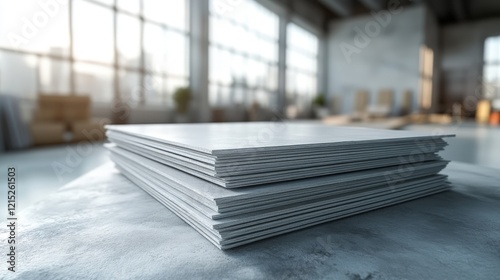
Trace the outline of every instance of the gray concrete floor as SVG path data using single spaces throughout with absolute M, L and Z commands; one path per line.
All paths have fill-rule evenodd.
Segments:
M 20 211 L 49 195 L 64 185 L 106 162 L 108 158 L 107 153 L 102 143 L 91 144 L 87 142 L 82 142 L 82 144 L 44 147 L 15 152 L 9 152 L 4 154 L 0 154 L 0 182 L 7 182 L 6 178 L 7 169 L 10 165 L 16 168 L 17 178 L 17 202 L 16 209 Z M 0 217 L 1 221 L 5 220 L 7 214 L 6 195 L 6 185 L 0 193 Z
M 70 145 L 39 148 L 23 151 L 0 154 L 0 182 L 6 182 L 6 174 L 7 166 L 13 166 L 17 167 L 18 189 L 18 210 L 22 210 L 49 195 L 65 184 L 106 162 L 108 158 L 107 152 L 100 143 L 94 144 Z M 436 133 L 457 134 L 456 138 L 449 139 L 450 146 L 441 154 L 444 158 L 455 161 L 465 162 L 487 167 L 500 168 L 500 128 L 492 128 L 485 126 L 479 126 L 473 123 L 465 123 L 448 126 L 436 125 L 412 125 L 407 127 L 408 130 L 425 131 Z M 5 221 L 6 215 L 6 191 L 1 191 L 0 196 L 0 219 Z
M 500 169 L 500 127 L 481 126 L 471 122 L 463 123 L 442 126 L 444 125 L 412 125 L 404 128 L 408 130 L 423 131 L 440 134 L 455 134 L 456 138 L 448 138 L 447 141 L 450 145 L 440 154 L 446 159 L 454 161 L 462 162 L 499 169 Z

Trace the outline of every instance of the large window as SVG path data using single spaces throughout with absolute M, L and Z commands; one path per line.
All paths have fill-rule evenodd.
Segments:
M 318 94 L 318 63 L 319 41 L 318 37 L 294 23 L 290 23 L 287 27 L 287 38 L 286 89 L 287 105 L 291 108 L 295 109 L 299 114 L 308 110 L 313 98 Z
M 210 39 L 209 62 L 210 67 L 209 84 L 209 98 L 212 106 L 223 106 L 241 104 L 247 106 L 257 102 L 261 107 L 273 108 L 277 107 L 278 99 L 277 91 L 278 83 L 278 51 L 279 21 L 278 16 L 256 2 L 252 0 L 226 1 L 219 0 L 210 0 Z
M 37 0 L 16 1 L 0 0 L 0 93 L 9 93 L 23 98 L 34 99 L 40 91 L 50 92 L 59 91 L 69 92 L 69 69 L 70 42 L 68 0 L 57 1 L 55 5 L 48 7 L 47 12 L 42 8 Z M 61 78 L 65 78 L 64 82 Z
M 420 49 L 420 105 L 421 109 L 425 110 L 429 110 L 432 106 L 433 94 L 433 75 L 434 59 L 433 50 L 427 46 L 423 45 Z
M 134 98 L 136 102 L 158 105 L 172 105 L 171 96 L 175 89 L 188 84 L 188 56 L 189 52 L 187 0 L 164 1 L 156 0 L 74 0 L 40 1 L 36 0 L 18 1 L 0 0 L 0 81 L 0 91 L 15 94 L 27 98 L 34 98 L 39 93 L 91 95 L 93 102 L 109 102 L 116 98 Z
M 195 61 L 198 66 L 195 84 L 208 89 L 209 105 L 213 107 L 240 105 L 247 107 L 257 104 L 261 107 L 275 110 L 284 105 L 293 106 L 300 111 L 307 112 L 312 100 L 318 93 L 318 61 L 319 37 L 294 23 L 289 23 L 286 8 L 259 0 L 206 0 L 210 2 L 193 2 L 193 7 L 189 8 L 189 0 L 69 0 L 46 1 L 32 0 L 15 1 L 0 0 L 0 92 L 11 93 L 27 99 L 35 99 L 38 93 L 90 95 L 94 102 L 105 103 L 120 99 L 138 104 L 169 106 L 173 105 L 172 95 L 177 88 L 189 85 L 189 56 L 190 50 L 189 11 L 197 11 L 192 14 L 198 17 L 192 24 L 209 26 L 208 49 L 197 49 L 203 55 L 208 54 L 208 65 L 205 60 Z M 208 66 L 208 86 L 201 75 Z M 202 43 L 195 46 L 206 46 L 206 37 L 196 39 Z M 209 16 L 204 18 L 205 12 L 209 4 Z M 201 91 L 194 94 L 205 94 Z
M 47 6 L 42 3 L 53 1 L 24 0 L 18 1 L 0 0 L 0 46 L 16 50 L 65 57 L 69 56 L 70 37 L 69 26 L 69 12 L 68 8 L 69 0 L 55 1 Z
M 492 99 L 496 99 L 500 98 L 500 36 L 495 37 L 490 37 L 485 40 L 484 57 L 483 82 L 484 92 L 485 98 Z

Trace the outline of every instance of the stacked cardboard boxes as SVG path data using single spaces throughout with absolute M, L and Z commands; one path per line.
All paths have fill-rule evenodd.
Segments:
M 110 122 L 102 119 L 98 120 L 91 119 L 91 101 L 89 96 L 77 96 L 73 95 L 63 96 L 59 95 L 39 94 L 38 101 L 34 113 L 33 120 L 30 127 L 34 145 L 40 145 L 57 144 L 87 140 L 92 141 L 104 140 L 104 126 Z M 87 135 L 92 135 L 91 140 Z

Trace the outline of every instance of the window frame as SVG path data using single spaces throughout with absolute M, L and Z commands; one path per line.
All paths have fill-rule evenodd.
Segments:
M 279 29 L 281 18 L 280 14 L 260 1 L 256 0 L 249 0 L 275 17 L 276 21 L 276 38 L 273 38 L 261 32 L 247 26 L 243 23 L 236 21 L 230 17 L 209 9 L 209 26 L 216 20 L 223 21 L 227 24 L 229 24 L 234 28 L 242 28 L 257 39 L 274 45 L 273 48 L 275 49 L 274 60 L 269 59 L 237 49 L 220 42 L 215 41 L 212 34 L 213 26 L 210 26 L 208 44 L 209 63 L 208 92 L 209 104 L 213 107 L 225 107 L 238 104 L 247 105 L 250 103 L 259 102 L 257 96 L 264 92 L 268 97 L 270 107 L 277 107 L 279 104 L 279 50 L 280 52 L 279 44 L 280 38 Z M 275 83 L 274 87 L 265 82 L 263 83 L 268 85 L 253 85 L 249 84 L 247 76 L 250 70 L 245 69 L 243 74 L 245 83 L 233 83 L 227 84 L 212 79 L 212 67 L 214 62 L 214 58 L 212 54 L 214 50 L 225 53 L 232 56 L 238 56 L 242 58 L 247 62 L 252 61 L 255 63 L 266 64 L 268 71 L 273 72 Z M 244 95 L 243 101 L 234 103 L 232 100 L 223 100 L 223 102 L 214 102 L 215 98 L 212 94 L 216 92 L 218 96 L 220 92 L 225 92 L 227 91 L 235 93 L 242 90 Z M 223 2 L 225 0 L 209 0 L 211 5 L 217 5 L 216 1 Z M 230 2 L 221 4 L 231 5 Z M 266 107 L 264 103 L 259 105 Z
M 420 48 L 419 59 L 420 59 L 419 66 L 419 72 L 420 80 L 419 78 L 420 104 L 420 108 L 425 111 L 430 111 L 433 105 L 433 99 L 434 89 L 433 91 L 434 84 L 433 82 L 435 62 L 434 55 L 434 50 L 423 43 Z
M 323 39 L 320 32 L 305 22 L 298 18 L 294 17 L 286 25 L 286 57 L 285 70 L 286 80 L 284 93 L 285 95 L 285 108 L 288 110 L 290 106 L 295 107 L 293 110 L 298 114 L 297 118 L 305 114 L 311 109 L 312 99 L 323 91 L 321 85 L 320 69 L 322 68 L 321 55 L 322 57 L 321 46 Z M 293 25 L 305 32 L 315 37 L 316 41 L 316 48 L 315 53 L 305 51 L 301 48 L 294 46 L 289 41 L 289 28 Z M 289 88 L 290 84 L 290 80 L 289 77 L 293 75 L 295 76 L 300 75 L 307 76 L 315 81 L 314 86 L 317 92 L 306 93 L 293 91 Z M 315 69 L 312 71 L 301 69 L 290 64 L 290 58 L 289 53 L 295 53 L 315 61 Z M 299 105 L 297 105 L 297 101 L 301 101 Z
M 120 73 L 124 72 L 133 72 L 140 76 L 140 86 L 142 89 L 138 91 L 140 94 L 139 99 L 133 101 L 142 105 L 146 104 L 145 93 L 150 85 L 146 81 L 146 76 L 151 75 L 160 76 L 165 82 L 169 79 L 183 79 L 186 85 L 189 84 L 190 74 L 189 64 L 190 58 L 190 28 L 189 23 L 191 14 L 189 12 L 190 0 L 186 0 L 186 8 L 185 6 L 186 17 L 185 30 L 170 26 L 166 24 L 154 21 L 149 19 L 143 15 L 143 1 L 139 0 L 140 9 L 138 14 L 122 9 L 118 6 L 118 0 L 112 0 L 112 6 L 96 0 L 68 0 L 68 6 L 62 5 L 60 9 L 68 9 L 69 54 L 65 55 L 58 55 L 51 53 L 38 52 L 13 48 L 4 46 L 0 46 L 0 52 L 10 53 L 14 53 L 26 56 L 35 56 L 36 60 L 35 71 L 38 71 L 37 80 L 37 95 L 41 94 L 41 76 L 40 61 L 43 59 L 56 60 L 70 63 L 69 88 L 69 92 L 58 93 L 68 95 L 78 95 L 77 89 L 75 64 L 85 64 L 103 67 L 107 67 L 113 72 L 112 85 L 114 91 L 113 96 L 114 101 L 119 100 L 128 94 L 121 92 L 120 79 Z M 73 15 L 75 1 L 85 2 L 87 4 L 91 4 L 101 8 L 111 10 L 112 14 L 113 44 L 113 57 L 110 63 L 76 58 L 74 54 L 75 46 L 74 38 L 75 26 Z M 187 72 L 185 76 L 171 75 L 165 71 L 154 71 L 147 69 L 145 64 L 144 31 L 144 27 L 145 23 L 160 26 L 163 32 L 170 31 L 175 32 L 185 37 L 187 47 L 185 51 L 185 67 Z M 132 67 L 121 64 L 118 58 L 118 19 L 119 15 L 125 15 L 139 20 L 139 32 L 140 42 L 138 42 L 140 51 L 139 58 L 140 63 L 138 67 Z M 164 85 L 162 93 L 164 102 L 161 106 L 165 105 L 169 107 L 173 107 L 172 101 L 168 98 L 174 92 L 167 92 Z M 32 97 L 20 97 L 31 101 Z M 97 104 L 102 103 L 97 101 Z
M 483 42 L 483 57 L 482 74 L 483 72 L 482 79 L 482 86 L 483 96 L 488 99 L 492 100 L 500 98 L 500 33 L 495 35 L 491 35 L 486 37 Z M 487 45 L 487 41 L 491 38 L 496 39 L 497 56 L 496 61 L 494 57 L 491 61 L 486 57 L 488 52 Z M 497 68 L 496 80 L 496 84 L 487 80 L 487 68 L 492 67 Z
M 183 30 L 150 20 L 143 16 L 142 0 L 139 0 L 140 8 L 139 14 L 135 12 L 136 8 L 131 12 L 118 6 L 118 0 L 112 0 L 112 5 L 105 4 L 97 0 L 68 0 L 69 4 L 67 8 L 69 12 L 69 35 L 70 39 L 69 54 L 40 53 L 9 48 L 0 46 L 0 52 L 12 52 L 29 56 L 34 55 L 37 59 L 37 65 L 43 59 L 57 60 L 70 63 L 70 94 L 76 94 L 74 63 L 85 63 L 112 68 L 114 75 L 113 79 L 114 99 L 120 101 L 120 98 L 128 94 L 121 92 L 121 84 L 126 84 L 119 79 L 122 72 L 131 72 L 140 76 L 140 83 L 139 100 L 133 100 L 135 104 L 150 106 L 146 100 L 142 89 L 148 88 L 146 76 L 153 75 L 162 79 L 162 83 L 172 79 L 180 78 L 184 80 L 186 85 L 192 86 L 201 101 L 198 105 L 205 110 L 210 110 L 212 102 L 209 102 L 210 96 L 209 92 L 215 83 L 210 80 L 212 63 L 209 53 L 212 46 L 216 45 L 222 49 L 226 48 L 212 43 L 209 34 L 210 14 L 209 2 L 201 3 L 194 1 L 186 0 L 186 29 Z M 286 42 L 288 24 L 293 23 L 306 30 L 316 36 L 318 40 L 318 49 L 316 57 L 316 70 L 314 74 L 317 92 L 324 92 L 326 85 L 324 78 L 326 69 L 326 62 L 321 58 L 326 57 L 324 42 L 326 37 L 322 31 L 302 20 L 285 7 L 275 2 L 268 0 L 252 0 L 262 8 L 275 15 L 278 30 L 271 33 L 275 37 L 271 40 L 277 50 L 271 63 L 248 54 L 243 54 L 244 58 L 266 63 L 274 68 L 270 70 L 276 76 L 270 86 L 261 86 L 258 81 L 256 86 L 244 86 L 249 92 L 248 99 L 264 95 L 263 91 L 273 96 L 266 100 L 277 104 L 276 111 L 283 114 L 286 108 L 287 90 L 287 59 L 286 54 L 288 50 Z M 107 9 L 111 9 L 113 13 L 113 36 L 114 56 L 113 63 L 105 63 L 75 59 L 73 53 L 73 30 L 72 7 L 74 1 L 84 1 Z M 187 43 L 185 57 L 186 75 L 182 77 L 150 70 L 145 66 L 144 33 L 144 24 L 156 24 L 163 30 L 177 32 L 186 38 Z M 121 65 L 117 57 L 117 14 L 123 14 L 140 20 L 140 43 L 140 67 L 131 67 L 127 65 Z M 164 86 L 162 95 L 169 95 L 168 86 Z M 207 59 L 200 59 L 200 53 L 204 58 L 206 53 Z M 36 71 L 40 72 L 40 67 L 35 65 Z M 167 107 L 171 107 L 171 101 L 166 103 Z M 40 74 L 36 83 L 40 84 Z M 38 85 L 38 93 L 40 93 L 40 85 Z M 255 29 L 250 26 L 251 31 Z

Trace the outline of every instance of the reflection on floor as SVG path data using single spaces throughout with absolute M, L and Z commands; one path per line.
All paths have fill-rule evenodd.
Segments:
M 19 211 L 42 199 L 70 181 L 95 168 L 107 161 L 108 156 L 106 150 L 102 147 L 102 143 L 92 145 L 88 144 L 61 146 L 34 149 L 25 151 L 4 154 L 0 155 L 0 180 L 5 183 L 6 169 L 8 165 L 17 167 L 18 189 L 18 203 L 17 207 Z M 456 134 L 456 138 L 449 139 L 450 145 L 442 155 L 447 159 L 496 168 L 500 168 L 500 129 L 466 123 L 466 124 L 446 126 L 436 125 L 414 125 L 406 127 L 405 129 L 435 133 Z M 0 209 L 6 209 L 6 192 L 0 192 Z M 7 211 L 0 211 L 0 219 L 5 220 Z
M 500 169 L 500 128 L 497 127 L 481 126 L 474 123 L 464 123 L 460 124 L 454 124 L 446 126 L 440 125 L 412 125 L 405 128 L 409 130 L 424 131 L 443 134 L 456 134 L 456 138 L 447 138 L 449 145 L 441 155 L 445 158 L 453 161 L 457 161 L 469 163 L 477 165 Z
M 46 147 L 17 152 L 11 152 L 0 155 L 0 178 L 2 182 L 6 182 L 6 171 L 8 166 L 15 166 L 17 175 L 17 203 L 16 207 L 19 212 L 50 194 L 62 186 L 71 181 L 106 162 L 108 156 L 106 151 L 101 143 L 93 144 L 86 142 L 82 142 L 82 144 L 74 145 Z M 1 209 L 6 209 L 6 192 L 1 192 L 0 197 L 0 205 Z M 0 219 L 5 220 L 6 216 L 6 211 L 0 211 Z

